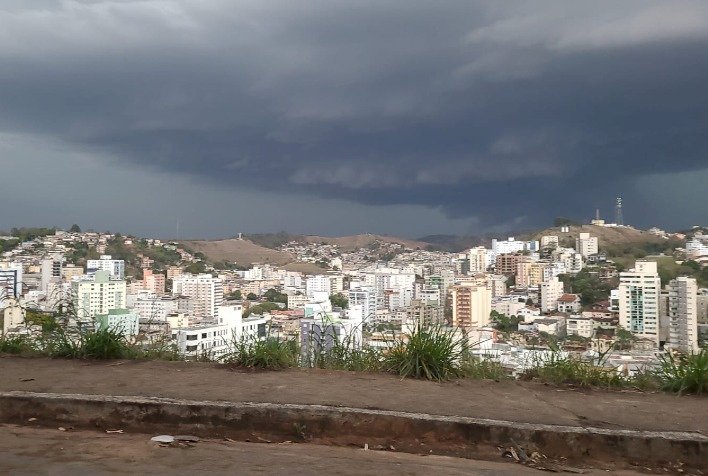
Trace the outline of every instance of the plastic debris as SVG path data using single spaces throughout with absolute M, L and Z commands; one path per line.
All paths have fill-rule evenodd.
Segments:
M 176 440 L 173 436 L 169 435 L 159 435 L 154 437 L 153 438 L 152 436 L 151 441 L 159 443 L 172 443 Z

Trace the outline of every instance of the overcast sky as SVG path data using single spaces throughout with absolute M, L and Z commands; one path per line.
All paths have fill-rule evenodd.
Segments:
M 0 228 L 24 225 L 82 226 L 155 236 L 210 237 L 283 230 L 300 233 L 339 234 L 370 232 L 417 236 L 435 233 L 475 233 L 547 226 L 557 215 L 589 220 L 597 207 L 610 219 L 615 196 L 624 197 L 626 222 L 642 227 L 657 225 L 672 229 L 708 222 L 708 1 L 446 1 L 96 0 L 0 0 Z

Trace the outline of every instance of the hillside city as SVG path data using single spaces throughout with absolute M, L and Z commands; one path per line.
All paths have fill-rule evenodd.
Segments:
M 86 231 L 75 225 L 69 229 L 17 228 L 0 237 L 0 332 L 0 338 L 37 335 L 56 322 L 75 330 L 113 329 L 134 345 L 167 345 L 184 358 L 218 360 L 241 341 L 272 339 L 297 342 L 302 357 L 333 344 L 383 350 L 408 337 L 415 327 L 440 326 L 464 336 L 473 355 L 499 363 L 512 375 L 558 351 L 591 360 L 603 355 L 602 364 L 628 376 L 656 364 L 660 353 L 698 353 L 708 334 L 708 236 L 701 227 L 672 234 L 656 228 L 640 233 L 651 238 L 643 242 L 603 243 L 602 230 L 640 232 L 628 225 L 606 223 L 597 217 L 591 224 L 581 225 L 561 221 L 539 235 L 522 238 L 499 237 L 486 244 L 455 251 L 374 236 L 364 245 L 342 246 L 335 241 L 280 240 L 272 248 L 292 255 L 304 271 L 292 266 L 213 259 L 191 243 Z M 250 239 L 241 235 L 230 240 L 237 244 Z

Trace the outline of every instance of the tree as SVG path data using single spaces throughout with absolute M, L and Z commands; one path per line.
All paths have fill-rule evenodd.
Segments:
M 618 350 L 625 350 L 631 348 L 632 343 L 637 340 L 635 336 L 629 331 L 625 329 L 620 326 L 618 326 L 615 331 L 615 340 L 616 346 Z
M 572 220 L 568 218 L 562 217 L 556 217 L 553 223 L 555 228 L 556 227 L 567 226 L 576 225 L 577 223 Z
M 278 304 L 270 302 L 265 302 L 260 304 L 252 306 L 244 312 L 244 319 L 252 314 L 262 314 L 265 312 L 271 312 L 269 311 L 280 309 Z
M 331 295 L 329 299 L 333 307 L 338 307 L 342 309 L 347 309 L 348 307 L 348 298 L 341 293 L 338 293 Z
M 78 224 L 74 224 L 70 227 L 69 232 L 74 233 L 81 233 L 81 229 L 79 225 Z
M 258 298 L 259 297 L 255 294 L 251 292 L 252 293 L 248 293 L 246 297 L 249 300 L 257 300 Z
M 206 265 L 205 263 L 201 261 L 197 261 L 197 262 L 190 263 L 185 269 L 186 272 L 192 274 L 201 274 L 205 272 L 206 270 Z
M 229 298 L 232 299 L 238 300 L 242 300 L 242 294 L 241 290 L 235 290 L 229 294 Z
M 518 331 L 518 325 L 523 319 L 519 317 L 515 316 L 508 316 L 493 310 L 490 314 L 490 318 L 494 327 L 499 330 L 503 332 Z
M 276 302 L 283 303 L 287 304 L 287 295 L 276 290 L 272 288 L 264 292 L 264 297 L 267 301 L 272 302 Z

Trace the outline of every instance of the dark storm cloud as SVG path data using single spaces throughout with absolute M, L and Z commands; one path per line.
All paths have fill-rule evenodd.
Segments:
M 0 131 L 52 136 L 84 150 L 103 152 L 127 163 L 205 177 L 216 182 L 272 190 L 300 191 L 325 198 L 338 197 L 370 204 L 415 204 L 443 208 L 450 216 L 475 216 L 491 226 L 526 216 L 525 225 L 534 225 L 556 215 L 582 216 L 621 193 L 631 204 L 634 181 L 641 175 L 708 169 L 708 5 L 704 2 L 392 2 L 156 1 L 45 2 L 28 9 L 23 1 L 0 8 Z M 662 220 L 635 207 L 634 219 L 639 225 Z

